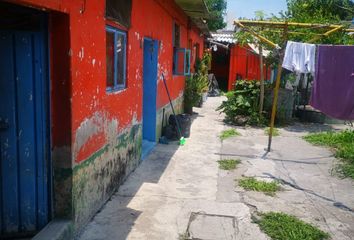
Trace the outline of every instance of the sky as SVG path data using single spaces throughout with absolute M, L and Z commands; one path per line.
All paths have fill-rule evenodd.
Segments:
M 227 0 L 227 14 L 226 19 L 228 24 L 227 29 L 233 29 L 232 24 L 234 20 L 240 18 L 238 17 L 253 18 L 255 15 L 255 11 L 263 10 L 266 16 L 271 16 L 271 12 L 276 15 L 282 10 L 285 11 L 287 8 L 286 4 L 286 0 Z

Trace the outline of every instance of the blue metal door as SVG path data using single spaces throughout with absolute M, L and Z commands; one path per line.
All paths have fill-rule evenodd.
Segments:
M 33 234 L 42 228 L 47 224 L 49 216 L 49 200 L 48 181 L 49 173 L 48 141 L 46 101 L 47 91 L 47 70 L 46 38 L 43 31 L 7 31 L 0 31 L 0 135 L 0 170 L 1 174 L 0 181 L 0 225 L 1 229 L 0 238 L 11 236 Z
M 158 41 L 146 38 L 144 40 L 144 47 L 143 80 L 143 118 L 142 116 L 143 134 L 142 159 L 150 152 L 156 143 L 156 109 L 157 77 L 158 49 Z
M 158 41 L 149 39 L 144 39 L 144 54 L 143 77 L 143 139 L 148 141 L 155 142 L 156 140 L 156 103 L 157 81 L 157 71 L 158 49 Z

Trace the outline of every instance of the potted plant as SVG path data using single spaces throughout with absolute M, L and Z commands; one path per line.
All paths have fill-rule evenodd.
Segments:
M 186 78 L 186 81 L 184 95 L 184 109 L 186 113 L 191 114 L 193 113 L 193 106 L 196 106 L 198 103 L 200 99 L 200 95 L 198 92 L 198 83 L 199 85 L 198 79 L 198 75 L 196 74 L 194 74 L 189 77 Z

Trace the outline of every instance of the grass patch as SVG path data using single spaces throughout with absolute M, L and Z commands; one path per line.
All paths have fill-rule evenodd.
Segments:
M 342 159 L 342 162 L 338 165 L 337 169 L 342 176 L 346 177 L 350 177 L 354 179 L 354 130 L 346 130 L 339 132 L 326 132 L 322 133 L 310 134 L 304 137 L 305 140 L 315 145 L 331 147 L 335 150 L 335 157 Z
M 189 240 L 190 238 L 188 233 L 183 233 L 185 234 L 179 234 L 178 240 Z
M 273 128 L 273 132 L 272 136 L 279 136 L 280 134 L 279 130 L 277 128 Z M 265 135 L 269 136 L 270 134 L 270 127 L 266 127 L 264 131 Z
M 241 134 L 234 129 L 229 129 L 227 130 L 222 131 L 221 135 L 219 136 L 221 140 L 224 140 L 231 137 L 238 136 Z
M 258 180 L 253 177 L 249 177 L 239 180 L 239 186 L 240 186 L 246 190 L 261 192 L 264 192 L 265 194 L 273 196 L 276 192 L 280 190 L 280 188 L 279 183 L 274 181 L 270 182 L 269 182 Z
M 219 168 L 223 170 L 231 170 L 236 169 L 236 166 L 240 163 L 242 162 L 238 159 L 226 159 L 224 160 L 219 160 L 218 162 L 219 164 Z
M 270 212 L 268 213 L 261 214 L 261 219 L 257 221 L 262 231 L 266 233 L 270 237 L 274 240 L 323 240 L 329 238 L 329 234 L 324 232 L 316 227 L 301 220 L 293 216 L 282 213 Z

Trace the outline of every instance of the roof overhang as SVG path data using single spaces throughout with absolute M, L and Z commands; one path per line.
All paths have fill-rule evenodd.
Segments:
M 206 19 L 210 18 L 210 14 L 204 0 L 175 0 L 175 1 L 179 6 L 189 17 L 194 18 L 202 18 Z
M 186 15 L 190 17 L 192 21 L 201 31 L 204 35 L 210 36 L 210 33 L 207 24 L 205 20 L 210 18 L 210 14 L 208 9 L 204 1 L 205 0 L 175 0 L 176 4 L 186 13 Z

